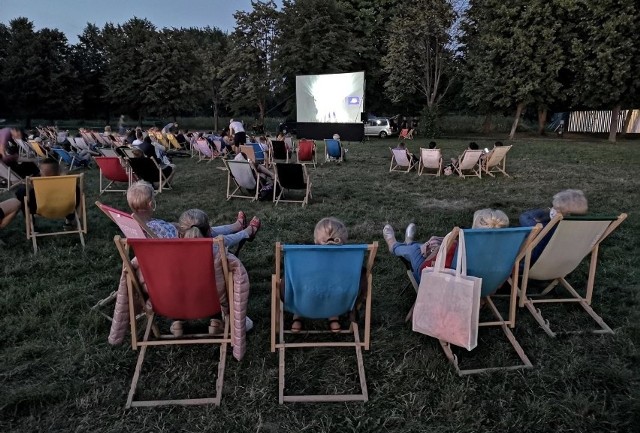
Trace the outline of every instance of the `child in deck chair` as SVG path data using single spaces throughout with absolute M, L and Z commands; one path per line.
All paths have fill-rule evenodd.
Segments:
M 398 150 L 403 150 L 405 151 L 407 155 L 407 159 L 413 164 L 414 164 L 418 163 L 419 159 L 415 155 L 408 151 L 404 142 L 400 142 L 396 148 Z
M 383 236 L 391 253 L 396 256 L 401 257 L 410 262 L 414 277 L 419 284 L 421 273 L 424 268 L 433 266 L 437 257 L 438 251 L 443 240 L 443 237 L 432 236 L 426 243 L 422 244 L 418 242 L 414 242 L 414 238 L 416 233 L 416 225 L 412 223 L 407 228 L 405 234 L 405 242 L 401 243 L 396 240 L 393 227 L 387 224 L 383 229 Z M 472 228 L 501 228 L 509 226 L 509 220 L 507 216 L 503 211 L 492 209 L 482 209 L 474 212 Z M 457 243 L 453 243 L 447 252 L 445 267 L 450 268 Z
M 314 243 L 318 245 L 341 245 L 347 242 L 348 238 L 348 232 L 346 227 L 343 222 L 333 217 L 326 217 L 319 221 L 315 227 L 314 232 Z M 291 330 L 292 332 L 296 333 L 301 331 L 303 327 L 302 316 L 294 315 Z M 340 322 L 338 317 L 329 317 L 329 327 L 332 332 L 339 333 L 341 330 Z
M 132 211 L 145 222 L 150 229 L 160 238 L 178 238 L 178 231 L 176 225 L 162 220 L 153 218 L 153 213 L 156 207 L 154 192 L 152 185 L 144 181 L 137 181 L 127 191 L 127 201 Z M 245 212 L 239 211 L 236 222 L 228 225 L 210 227 L 211 236 L 216 237 L 222 235 L 224 239 L 224 243 L 227 248 L 238 244 L 244 239 L 253 240 L 261 226 L 260 220 L 254 216 L 251 221 L 247 224 Z
M 522 213 L 519 218 L 520 225 L 524 227 L 532 227 L 539 223 L 545 226 L 558 214 L 565 216 L 574 215 L 583 215 L 587 213 L 588 209 L 588 203 L 583 191 L 574 189 L 568 189 L 559 192 L 553 196 L 552 204 L 551 208 L 534 209 Z M 531 260 L 532 265 L 538 258 L 546 246 L 555 231 L 551 230 L 538 244 L 532 251 Z

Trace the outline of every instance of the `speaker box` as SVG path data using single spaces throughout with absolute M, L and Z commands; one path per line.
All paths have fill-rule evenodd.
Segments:
M 361 121 L 364 122 L 368 122 L 368 116 L 366 112 L 362 112 L 361 115 Z

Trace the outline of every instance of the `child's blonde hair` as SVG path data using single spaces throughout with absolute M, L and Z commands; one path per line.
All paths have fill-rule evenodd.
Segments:
M 348 234 L 347 229 L 344 223 L 336 218 L 332 217 L 327 217 L 322 219 L 316 224 L 314 232 L 314 242 L 321 245 L 328 244 L 333 244 L 340 245 L 346 243 L 348 239 Z
M 138 212 L 150 210 L 152 201 L 153 203 L 154 191 L 153 186 L 149 183 L 145 181 L 137 181 L 130 186 L 127 191 L 127 201 L 130 207 L 133 212 Z
M 495 209 L 490 209 L 488 208 L 479 210 L 474 213 L 473 222 L 472 228 L 501 228 L 509 226 L 509 218 L 503 211 Z
M 208 216 L 205 212 L 199 209 L 190 209 L 182 213 L 178 221 L 178 228 L 180 237 L 187 238 L 200 238 L 210 236 L 210 226 Z

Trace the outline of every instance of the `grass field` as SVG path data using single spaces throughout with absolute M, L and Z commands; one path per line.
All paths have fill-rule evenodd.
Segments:
M 174 191 L 159 194 L 157 216 L 174 222 L 182 211 L 194 207 L 205 209 L 214 223 L 232 222 L 238 210 L 261 217 L 264 225 L 255 242 L 246 245 L 240 256 L 251 278 L 250 315 L 256 327 L 248 336 L 248 352 L 242 363 L 228 358 L 222 406 L 123 410 L 137 355 L 127 344 L 112 348 L 107 342 L 110 323 L 89 307 L 116 288 L 121 267 L 112 239 L 118 229 L 91 204 L 98 198 L 98 170 L 86 172 L 89 232 L 84 253 L 75 236 L 42 239 L 37 257 L 25 237 L 22 216 L 0 233 L 2 273 L 0 283 L 0 432 L 72 431 L 255 432 L 500 432 L 637 432 L 640 421 L 640 260 L 639 141 L 613 145 L 598 141 L 518 140 L 510 153 L 507 168 L 514 177 L 473 179 L 419 177 L 414 173 L 388 173 L 390 151 L 397 139 L 350 144 L 347 163 L 321 165 L 312 172 L 313 198 L 309 206 L 225 200 L 226 173 L 218 169 L 221 161 L 197 164 L 192 159 L 179 159 Z M 435 340 L 412 332 L 404 317 L 416 297 L 412 290 L 402 291 L 407 279 L 402 266 L 385 248 L 380 230 L 389 221 L 399 233 L 413 220 L 419 227 L 418 239 L 447 233 L 454 225 L 469 226 L 475 209 L 490 207 L 504 209 L 515 226 L 520 211 L 549 205 L 553 193 L 565 188 L 583 188 L 594 213 L 630 213 L 628 220 L 602 245 L 593 307 L 616 332 L 607 336 L 571 334 L 550 339 L 526 311 L 519 311 L 515 335 L 534 364 L 534 370 L 457 377 Z M 373 277 L 372 348 L 364 356 L 370 399 L 369 403 L 277 405 L 277 355 L 269 352 L 270 277 L 274 269 L 274 242 L 311 243 L 314 224 L 321 218 L 332 214 L 348 224 L 351 242 L 381 242 Z M 208 348 L 151 349 L 141 380 L 142 397 L 161 397 L 171 390 L 176 397 L 201 396 L 213 392 L 215 354 Z M 289 392 L 346 392 L 358 386 L 353 351 L 331 353 L 321 350 L 315 353 L 301 351 L 287 357 Z M 515 362 L 515 358 L 499 331 L 481 330 L 477 350 L 459 355 L 466 366 Z M 565 329 L 588 329 L 592 324 L 577 308 L 545 308 L 549 320 Z M 445 157 L 456 156 L 467 145 L 462 140 L 441 140 Z M 114 194 L 100 196 L 100 201 L 126 210 L 125 196 Z M 587 279 L 585 263 L 569 280 L 581 288 Z M 414 153 L 427 141 L 415 140 L 407 144 Z M 492 139 L 479 142 L 489 148 Z

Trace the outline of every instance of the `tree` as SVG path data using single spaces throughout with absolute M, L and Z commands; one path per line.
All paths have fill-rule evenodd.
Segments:
M 76 71 L 77 75 L 76 87 L 79 101 L 79 111 L 83 117 L 93 118 L 97 118 L 102 114 L 108 115 L 107 101 L 103 100 L 106 92 L 106 88 L 104 84 L 106 67 L 104 42 L 101 30 L 94 24 L 88 23 L 79 38 L 79 42 L 72 47 L 72 62 Z
M 389 38 L 387 47 L 388 53 L 382 60 L 385 70 L 389 75 L 385 88 L 392 101 L 398 102 L 419 96 L 424 105 L 420 128 L 422 133 L 432 136 L 436 134 L 438 105 L 450 86 L 454 73 L 450 31 L 455 19 L 455 13 L 450 3 L 444 0 L 420 0 L 407 3 L 391 21 Z
M 275 88 L 276 78 L 273 68 L 273 61 L 276 50 L 275 39 L 278 14 L 274 0 L 264 1 L 252 0 L 252 12 L 237 11 L 234 15 L 236 26 L 230 37 L 230 47 L 221 74 L 224 78 L 222 85 L 222 93 L 233 110 L 240 110 L 244 108 L 258 108 L 260 122 L 265 120 L 267 98 L 272 95 Z

